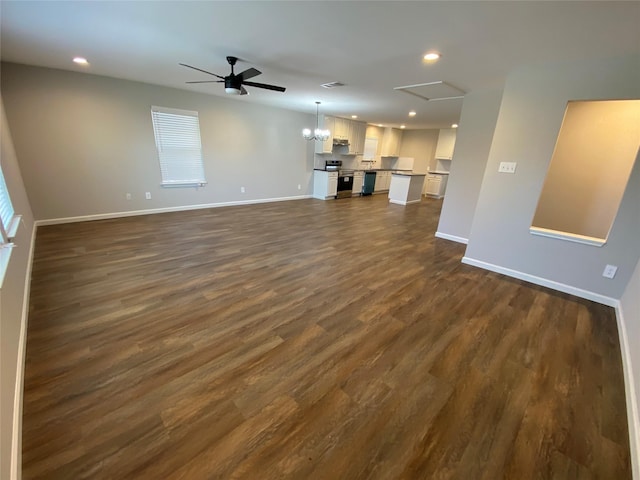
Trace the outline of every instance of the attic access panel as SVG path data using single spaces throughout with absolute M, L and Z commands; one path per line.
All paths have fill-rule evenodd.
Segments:
M 463 98 L 466 92 L 444 81 L 431 82 L 398 87 L 394 87 L 394 90 L 396 90 L 413 95 L 428 101 L 445 100 Z

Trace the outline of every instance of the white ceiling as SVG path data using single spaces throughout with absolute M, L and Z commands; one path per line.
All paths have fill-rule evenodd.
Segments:
M 356 114 L 361 121 L 413 128 L 441 128 L 458 121 L 462 100 L 427 101 L 393 88 L 441 80 L 467 92 L 502 86 L 509 71 L 524 65 L 640 53 L 640 2 L 531 2 L 429 1 L 418 2 L 236 1 L 228 2 L 140 1 L 117 2 L 85 1 L 0 1 L 1 60 L 91 73 L 191 90 L 214 95 L 225 95 L 221 84 L 186 85 L 185 80 L 208 80 L 207 75 L 177 65 L 182 62 L 226 76 L 230 69 L 224 57 L 231 55 L 241 58 L 236 73 L 252 66 L 264 72 L 252 81 L 286 86 L 288 91 L 282 93 L 247 87 L 251 94 L 235 99 L 315 114 L 315 101 L 321 101 L 321 113 L 347 117 Z M 442 59 L 432 65 L 421 60 L 429 50 L 440 51 Z M 71 63 L 71 58 L 78 55 L 88 58 L 91 66 L 84 68 Z M 328 90 L 319 85 L 336 80 L 347 86 Z M 418 112 L 414 118 L 407 117 L 410 110 Z

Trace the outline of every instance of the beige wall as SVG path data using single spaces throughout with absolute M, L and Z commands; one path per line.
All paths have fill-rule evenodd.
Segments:
M 532 223 L 536 227 L 601 239 L 606 239 L 620 204 L 640 143 L 640 100 L 569 102 Z
M 20 165 L 35 217 L 40 220 L 156 209 L 311 195 L 314 145 L 302 138 L 301 129 L 315 120 L 313 116 L 249 103 L 243 98 L 231 98 L 207 95 L 140 83 L 79 73 L 13 64 L 3 64 L 1 82 L 6 111 Z M 199 111 L 205 174 L 209 184 L 203 188 L 162 188 L 150 113 L 151 105 Z M 144 192 L 151 192 L 152 200 L 145 200 Z M 126 193 L 132 193 L 132 200 L 126 201 Z
M 562 240 L 531 235 L 529 229 L 562 121 L 567 102 L 572 100 L 625 99 L 640 99 L 640 71 L 637 67 L 640 61 L 637 56 L 533 66 L 515 71 L 509 75 L 504 90 L 499 114 L 478 200 L 465 256 L 478 264 L 490 265 L 609 298 L 620 299 L 640 255 L 640 217 L 637 212 L 640 201 L 640 161 L 632 173 L 607 243 L 601 247 L 579 244 Z M 518 163 L 515 174 L 498 173 L 498 166 L 502 161 Z M 603 278 L 602 273 L 606 264 L 617 265 L 618 270 L 614 279 Z M 601 168 L 607 168 L 607 161 L 603 158 Z
M 0 142 L 2 169 L 15 213 L 23 216 L 14 241 L 15 247 L 11 251 L 8 266 L 0 290 L 0 451 L 0 479 L 17 478 L 10 475 L 12 470 L 19 475 L 21 462 L 21 418 L 24 351 L 26 335 L 28 284 L 34 228 L 34 220 L 22 179 L 5 113 L 4 104 L 0 98 L 0 128 L 1 138 Z
M 414 164 L 413 171 L 417 173 L 426 173 L 430 168 L 435 170 L 434 159 L 439 130 L 435 129 L 426 129 L 424 130 L 406 130 L 403 132 L 400 152 L 400 157 L 414 157 Z
M 438 234 L 464 242 L 468 241 L 469 236 L 492 141 L 502 97 L 502 89 L 472 92 L 465 95 L 459 125 L 456 136 L 456 142 L 453 159 L 451 163 L 450 173 L 438 227 Z

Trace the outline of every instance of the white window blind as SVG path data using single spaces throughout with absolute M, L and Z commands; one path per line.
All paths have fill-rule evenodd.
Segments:
M 15 234 L 19 220 L 19 217 L 16 216 L 13 208 L 2 170 L 0 165 L 0 214 L 1 224 L 0 222 L 1 243 L 7 243 Z
M 156 144 L 158 152 L 163 186 L 185 186 L 202 185 L 206 184 L 203 165 L 198 112 L 153 106 L 151 110 Z

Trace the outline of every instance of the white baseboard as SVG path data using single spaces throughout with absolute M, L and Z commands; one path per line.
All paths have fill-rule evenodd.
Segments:
M 468 239 L 466 238 L 448 234 L 437 231 L 435 234 L 436 237 L 456 242 L 464 244 L 468 244 Z
M 622 309 L 619 301 L 615 308 L 621 351 L 624 379 L 625 377 L 625 392 L 629 433 L 629 440 L 633 479 L 640 480 L 640 416 L 637 393 L 636 394 L 633 369 L 630 354 L 630 350 L 627 332 Z
M 586 299 L 609 306 L 614 307 L 618 306 L 619 300 L 596 293 L 558 282 L 496 265 L 464 256 L 462 259 L 462 263 L 474 266 L 532 283 L 538 285 Z
M 18 480 L 21 476 L 21 464 L 20 459 L 22 432 L 23 397 L 24 387 L 24 379 L 28 317 L 31 279 L 37 230 L 37 226 L 34 221 L 31 236 L 25 280 L 21 321 L 16 366 L 16 375 L 12 427 L 10 480 Z
M 202 209 L 255 204 L 297 200 L 312 198 L 312 195 L 299 195 L 301 196 L 283 197 L 224 202 L 161 208 L 118 212 L 59 218 L 41 220 L 37 220 L 36 224 L 40 226 L 61 224 L 97 220 L 119 218 L 133 216 L 163 213 Z

